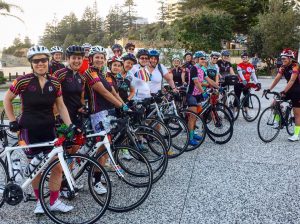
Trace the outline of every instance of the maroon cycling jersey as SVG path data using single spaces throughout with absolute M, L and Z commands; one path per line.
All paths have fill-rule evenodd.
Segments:
M 85 84 L 86 82 L 86 87 L 85 89 L 88 97 L 89 107 L 90 111 L 91 109 L 91 113 L 97 113 L 104 110 L 113 109 L 114 107 L 112 103 L 111 103 L 107 100 L 100 94 L 93 89 L 93 85 L 94 85 L 99 82 L 102 83 L 105 88 L 111 93 L 112 89 L 108 82 L 107 82 L 103 76 L 103 75 L 100 70 L 92 66 L 84 73 Z
M 10 87 L 10 91 L 15 95 L 19 95 L 21 99 L 22 109 L 22 114 L 19 121 L 21 128 L 33 128 L 54 127 L 55 121 L 53 112 L 53 108 L 56 98 L 61 96 L 61 86 L 57 79 L 47 74 L 47 81 L 42 89 L 41 87 L 37 75 L 31 73 L 20 77 L 15 80 Z
M 64 68 L 55 72 L 54 75 L 57 78 L 61 85 L 63 99 L 66 106 L 68 110 L 72 123 L 78 113 L 78 109 L 82 107 L 81 98 L 84 91 L 84 80 L 82 76 L 78 72 L 74 72 L 72 69 L 68 68 Z
M 52 75 L 57 71 L 63 68 L 65 68 L 65 65 L 59 62 L 57 62 L 53 60 L 51 60 L 49 64 L 49 73 Z

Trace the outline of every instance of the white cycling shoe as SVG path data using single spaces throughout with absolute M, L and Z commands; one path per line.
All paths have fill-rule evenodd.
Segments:
M 288 140 L 293 142 L 298 141 L 299 141 L 299 137 L 300 136 L 294 135 L 289 138 L 288 139 Z
M 58 198 L 52 206 L 50 206 L 50 210 L 53 211 L 55 211 L 65 213 L 69 212 L 75 208 L 72 206 L 67 205 L 62 202 Z
M 34 214 L 44 214 L 44 211 L 40 202 L 39 200 L 36 205 L 36 207 L 34 211 Z
M 95 192 L 100 195 L 107 193 L 107 189 L 105 188 L 101 182 L 98 182 L 94 187 Z

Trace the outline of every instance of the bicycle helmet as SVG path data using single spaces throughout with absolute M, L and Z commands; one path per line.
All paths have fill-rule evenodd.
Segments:
M 123 57 L 121 57 L 124 62 L 127 60 L 130 60 L 134 62 L 135 65 L 137 62 L 137 60 L 135 56 L 131 53 L 126 53 L 121 56 Z
M 73 45 L 69 46 L 66 50 L 66 54 L 69 58 L 71 55 L 75 55 L 84 56 L 85 54 L 84 48 L 78 45 Z
M 193 56 L 192 52 L 186 52 L 183 57 L 186 58 L 187 55 L 190 55 L 192 58 Z
M 118 49 L 122 52 L 123 51 L 123 47 L 119 44 L 115 44 L 111 47 L 112 51 L 114 51 Z
M 30 47 L 27 53 L 27 59 L 30 60 L 31 60 L 32 57 L 36 55 L 40 55 L 43 54 L 47 56 L 48 57 L 52 56 L 51 55 L 49 51 L 45 46 L 39 45 L 34 45 L 36 46 L 32 46 L 31 49 Z
M 155 50 L 157 49 L 152 49 L 150 50 L 149 51 L 149 57 L 154 57 L 159 58 L 160 54 L 159 51 Z
M 196 53 L 195 51 L 194 58 L 199 58 L 203 57 L 206 58 L 206 53 L 203 51 L 197 51 Z
M 130 42 L 126 44 L 125 47 L 126 50 L 130 48 L 130 47 L 134 47 L 135 49 L 135 44 L 131 42 Z
M 92 45 L 88 43 L 84 43 L 82 46 L 82 48 L 86 49 L 90 49 L 92 46 Z
M 230 52 L 227 50 L 222 50 L 221 52 L 221 56 L 230 56 Z
M 214 51 L 212 51 L 210 55 L 210 57 L 219 57 L 222 55 L 218 52 Z
M 282 56 L 286 57 L 295 58 L 295 57 L 294 53 L 291 49 L 287 48 L 285 49 L 281 52 L 280 57 L 284 57 Z
M 114 56 L 112 57 L 110 57 L 107 62 L 107 65 L 110 67 L 111 66 L 113 62 L 120 62 L 123 66 L 123 61 L 120 57 Z
M 61 47 L 57 46 L 53 46 L 52 48 L 51 46 L 50 52 L 51 54 L 58 53 L 63 53 L 63 49 Z
M 245 51 L 243 51 L 241 55 L 241 57 L 244 57 L 249 56 L 247 52 Z
M 89 51 L 89 56 L 92 56 L 98 53 L 98 54 L 102 54 L 106 56 L 107 54 L 105 48 L 101 47 L 103 46 L 95 45 L 97 46 L 92 46 Z
M 178 55 L 173 55 L 172 57 L 172 61 L 177 60 L 181 61 L 181 57 Z
M 137 58 L 139 58 L 143 55 L 150 57 L 149 56 L 149 51 L 145 49 L 140 49 L 139 51 L 138 49 L 137 56 L 136 54 Z

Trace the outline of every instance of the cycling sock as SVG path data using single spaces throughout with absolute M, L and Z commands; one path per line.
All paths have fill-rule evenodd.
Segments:
M 34 189 L 34 193 L 37 200 L 39 200 L 39 189 Z
M 280 122 L 280 117 L 277 113 L 274 118 L 276 122 Z
M 300 130 L 300 126 L 295 126 L 294 129 L 294 135 L 299 136 Z
M 193 140 L 194 136 L 194 130 L 191 130 L 189 134 L 190 140 Z
M 50 206 L 52 206 L 58 198 L 59 196 L 59 191 L 50 191 Z
M 94 184 L 98 184 L 96 183 L 100 182 L 101 178 L 101 173 L 99 172 L 95 172 L 94 175 L 95 180 Z

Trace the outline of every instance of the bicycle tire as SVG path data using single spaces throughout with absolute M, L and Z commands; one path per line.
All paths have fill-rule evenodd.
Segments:
M 4 190 L 7 184 L 9 179 L 8 170 L 7 166 L 6 166 L 4 161 L 3 161 L 1 157 L 0 160 L 0 191 L 1 189 L 0 198 L 0 208 L 2 207 L 4 203 L 4 199 L 3 196 Z
M 131 211 L 139 206 L 146 200 L 150 193 L 152 188 L 153 175 L 151 166 L 148 160 L 143 154 L 136 150 L 127 146 L 117 146 L 112 149 L 116 163 L 121 167 L 124 172 L 124 177 L 116 177 L 115 173 L 111 172 L 108 174 L 113 183 L 112 190 L 112 195 L 108 209 L 118 213 Z M 121 151 L 125 149 L 128 150 L 131 155 L 135 158 L 138 157 L 138 160 L 125 161 L 121 162 L 122 158 L 120 156 Z M 141 162 L 138 164 L 143 164 L 146 169 L 142 173 L 143 168 L 139 165 L 138 167 L 134 168 L 136 171 L 133 170 L 128 167 L 128 162 L 136 166 L 137 162 Z M 147 179 L 147 183 L 132 183 L 133 179 L 137 181 L 142 181 Z M 99 154 L 96 159 L 98 159 L 108 153 L 105 151 Z M 122 194 L 126 196 L 125 198 L 122 198 Z M 116 198 L 116 203 L 114 202 Z M 144 180 L 140 180 L 140 178 Z M 131 195 L 131 197 L 127 196 Z M 125 206 L 121 206 L 121 204 Z
M 233 128 L 227 135 L 219 137 L 212 135 L 214 134 L 209 133 L 207 134 L 210 139 L 216 144 L 219 144 L 220 145 L 228 143 L 231 139 L 233 135 Z
M 260 113 L 261 107 L 261 103 L 258 97 L 256 97 L 258 96 L 254 94 L 250 94 L 247 96 L 249 99 L 249 104 L 251 104 L 253 105 L 253 103 L 256 99 L 258 103 L 258 108 L 256 113 L 251 117 L 253 118 L 250 118 L 248 117 L 245 109 L 244 108 L 244 104 L 246 100 L 246 96 L 243 100 L 242 103 L 241 111 L 242 109 L 242 114 L 244 118 L 247 122 L 251 122 L 255 121 L 258 117 Z
M 238 119 L 240 111 L 240 101 L 237 96 L 236 96 L 234 92 L 230 92 L 227 97 L 227 99 L 231 98 L 229 97 L 234 98 L 230 100 L 230 104 L 229 109 L 231 106 L 233 110 L 234 110 L 234 102 L 231 101 L 235 101 L 236 100 L 238 105 L 236 109 L 236 111 L 233 111 L 233 116 L 235 122 Z
M 286 122 L 285 120 L 286 124 L 286 129 L 287 133 L 291 136 L 294 135 L 295 118 L 293 113 L 293 109 L 292 111 L 290 108 L 286 110 L 286 114 L 285 116 Z
M 96 216 L 87 221 L 83 221 L 83 216 L 79 215 L 74 216 L 74 213 L 64 213 L 59 219 L 58 216 L 62 214 L 51 211 L 48 205 L 47 198 L 43 197 L 45 188 L 48 189 L 48 175 L 51 171 L 51 169 L 60 163 L 59 159 L 57 158 L 50 163 L 45 169 L 42 174 L 42 175 L 39 187 L 40 195 L 40 201 L 45 213 L 50 219 L 56 223 L 64 224 L 68 224 L 75 223 L 79 224 L 83 223 L 87 224 L 94 223 L 102 217 L 107 209 L 110 201 L 111 195 L 111 186 L 108 175 L 103 167 L 94 159 L 90 157 L 83 155 L 79 154 L 75 154 L 71 155 L 65 155 L 64 157 L 66 161 L 74 160 L 79 159 L 84 160 L 88 160 L 90 168 L 87 173 L 87 180 L 83 183 L 88 183 L 88 193 L 92 195 L 92 198 L 96 201 L 91 204 L 97 206 L 101 206 L 101 208 L 95 208 Z M 94 189 L 92 171 L 96 171 L 94 170 L 100 171 L 107 183 L 106 186 L 107 192 L 104 197 L 100 198 L 96 193 Z M 90 201 L 87 201 L 85 197 L 81 202 L 78 202 L 78 197 L 83 196 L 83 192 L 79 192 L 81 193 L 76 197 L 76 200 L 68 201 L 74 203 L 79 206 L 85 202 L 90 203 Z M 74 208 L 77 212 L 80 211 L 85 212 L 86 208 L 81 210 L 76 208 Z M 76 218 L 76 223 L 73 219 L 71 222 L 71 218 Z M 91 212 L 91 208 L 89 208 L 89 216 Z M 61 219 L 63 218 L 67 220 L 67 221 Z
M 5 130 L 8 136 L 13 139 L 18 139 L 18 137 L 17 133 L 12 132 L 8 129 L 6 130 Z M 21 107 L 21 102 L 17 101 L 13 101 L 12 103 L 14 110 L 15 113 L 16 111 L 15 107 L 17 107 L 20 111 Z M 1 113 L 1 124 L 6 124 L 8 123 L 5 123 L 6 113 L 5 115 L 5 111 L 3 108 L 3 111 Z M 16 112 L 15 117 L 18 119 L 21 115 L 21 113 L 17 113 Z
M 281 124 L 281 120 L 280 118 L 279 124 L 279 128 L 275 129 L 273 127 L 275 118 L 273 118 L 274 116 L 275 114 L 279 114 L 279 111 L 275 108 L 273 106 L 269 106 L 271 107 L 266 108 L 261 114 L 258 121 L 257 125 L 257 129 L 259 137 L 263 142 L 268 143 L 274 140 L 278 135 L 280 131 Z M 263 117 L 270 109 L 271 111 L 271 115 L 270 117 L 271 119 L 269 124 L 269 119 L 267 119 L 267 126 L 269 126 L 272 128 L 268 130 L 267 131 L 265 127 L 261 128 L 262 124 L 263 120 L 262 122 Z M 267 138 L 263 136 L 262 131 L 264 130 L 268 132 L 266 133 L 271 133 L 270 130 L 275 130 L 273 135 L 271 135 L 271 137 L 267 139 Z M 273 112 L 272 111 L 275 111 L 275 113 Z M 273 119 L 273 122 L 272 120 Z

